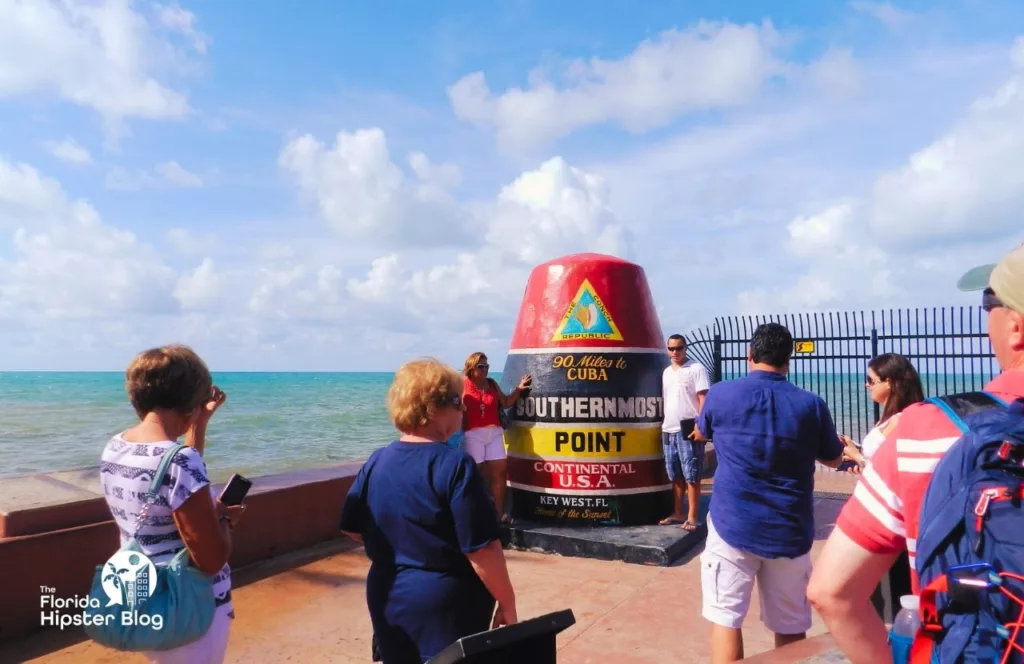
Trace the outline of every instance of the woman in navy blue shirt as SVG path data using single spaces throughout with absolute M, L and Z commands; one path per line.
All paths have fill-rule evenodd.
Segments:
M 388 411 L 402 438 L 373 453 L 361 469 L 345 500 L 340 530 L 363 543 L 371 564 L 367 580 L 367 602 L 382 661 L 386 664 L 422 663 L 429 660 L 458 638 L 517 621 L 514 595 L 501 546 L 498 514 L 480 472 L 470 456 L 445 444 L 462 423 L 462 376 L 434 359 L 408 362 L 399 369 L 387 395 Z

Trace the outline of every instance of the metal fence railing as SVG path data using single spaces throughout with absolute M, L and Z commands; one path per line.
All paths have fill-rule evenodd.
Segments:
M 688 354 L 706 367 L 714 382 L 740 377 L 747 373 L 747 351 L 752 333 L 760 323 L 775 322 L 785 325 L 793 335 L 795 344 L 789 377 L 794 384 L 816 393 L 828 403 L 839 430 L 860 441 L 880 416 L 878 405 L 871 402 L 864 387 L 867 361 L 880 354 L 890 352 L 902 354 L 913 362 L 921 377 L 926 397 L 981 389 L 998 371 L 985 325 L 986 316 L 980 307 L 947 307 L 926 309 L 903 309 L 863 312 L 837 312 L 717 318 L 712 324 L 687 334 Z

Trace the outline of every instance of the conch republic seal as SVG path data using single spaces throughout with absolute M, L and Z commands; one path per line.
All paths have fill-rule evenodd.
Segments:
M 506 393 L 525 373 L 533 375 L 533 384 L 512 409 L 505 439 L 508 446 L 508 476 L 514 517 L 537 521 L 587 525 L 650 525 L 672 511 L 671 485 L 666 474 L 661 443 L 661 424 L 663 419 L 662 372 L 668 363 L 662 333 L 643 268 L 635 264 L 609 255 L 579 254 L 556 259 L 536 267 L 528 280 L 503 373 Z

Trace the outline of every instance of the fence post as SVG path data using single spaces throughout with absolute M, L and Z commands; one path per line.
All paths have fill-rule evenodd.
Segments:
M 879 355 L 878 340 L 878 334 L 877 330 L 873 325 L 871 332 L 871 351 L 870 355 L 872 359 Z M 880 410 L 880 404 L 873 402 L 874 422 L 878 422 L 881 415 Z
M 722 338 L 720 333 L 716 333 L 713 338 L 713 362 L 714 368 L 712 380 L 713 383 L 719 383 L 722 379 Z

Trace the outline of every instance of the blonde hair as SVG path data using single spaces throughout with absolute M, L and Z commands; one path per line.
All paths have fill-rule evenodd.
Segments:
M 387 394 L 387 407 L 391 418 L 396 428 L 403 433 L 412 433 L 422 428 L 434 419 L 440 409 L 451 405 L 454 398 L 462 394 L 462 379 L 456 371 L 434 358 L 425 358 L 404 363 L 397 371 Z
M 470 354 L 464 365 L 463 374 L 468 377 L 473 370 L 474 370 L 477 364 L 487 361 L 487 356 L 482 352 L 475 352 Z
M 170 410 L 183 415 L 189 414 L 211 395 L 212 377 L 206 364 L 190 347 L 180 344 L 174 344 L 150 349 L 137 354 L 126 370 L 126 389 L 130 403 L 140 417 L 159 409 Z

